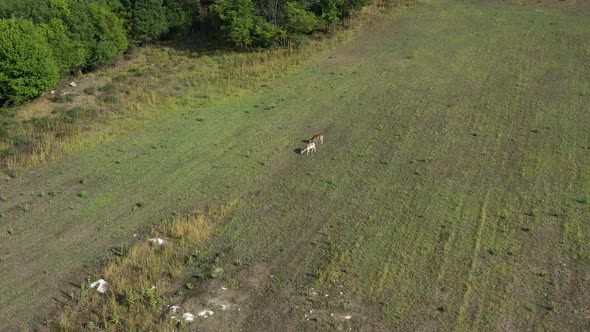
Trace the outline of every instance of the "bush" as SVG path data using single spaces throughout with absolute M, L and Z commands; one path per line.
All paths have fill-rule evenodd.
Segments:
M 308 11 L 304 5 L 297 2 L 288 2 L 285 7 L 286 17 L 286 22 L 285 26 L 287 30 L 290 34 L 306 34 L 311 32 L 319 24 L 318 19 L 313 13 Z
M 40 24 L 40 29 L 47 40 L 51 48 L 59 66 L 60 73 L 64 74 L 75 68 L 80 68 L 84 66 L 89 52 L 79 40 L 74 40 L 68 36 L 68 28 L 62 20 L 58 18 L 53 18 L 47 23 Z
M 89 10 L 93 20 L 96 43 L 92 49 L 92 53 L 88 63 L 90 65 L 96 65 L 104 62 L 120 54 L 127 50 L 128 44 L 127 36 L 123 27 L 122 21 L 106 7 L 94 3 L 89 5 Z
M 30 20 L 13 18 L 0 20 L 0 104 L 18 104 L 41 93 L 52 85 L 56 84 L 59 78 L 59 70 L 47 41 Z
M 218 16 L 222 22 L 221 27 L 226 39 L 237 46 L 242 47 L 256 46 L 267 47 L 274 46 L 279 38 L 283 38 L 285 33 L 280 27 L 273 23 L 266 20 L 262 17 L 255 14 L 255 6 L 251 0 L 217 0 L 213 6 L 213 10 Z
M 340 19 L 340 12 L 339 7 L 343 4 L 343 0 L 319 0 L 315 2 L 312 8 L 313 10 L 320 19 L 325 22 L 328 26 L 339 21 Z
M 213 6 L 213 11 L 218 15 L 222 22 L 221 29 L 228 40 L 237 46 L 244 47 L 250 46 L 252 42 L 251 32 L 254 27 L 254 6 L 251 0 L 217 0 Z
M 129 33 L 132 40 L 135 44 L 142 44 L 159 37 L 168 31 L 167 12 L 162 0 L 124 0 L 124 5 L 126 8 L 126 12 L 129 26 L 128 27 Z
M 275 24 L 270 22 L 259 16 L 255 16 L 254 20 L 255 24 L 252 32 L 253 40 L 253 45 L 261 47 L 270 47 L 275 46 L 278 40 L 285 37 L 285 31 Z
M 42 118 L 37 118 L 33 119 L 32 124 L 33 122 L 33 127 L 36 129 L 44 130 L 48 130 L 56 126 L 56 120 L 52 118 L 48 117 L 40 117 Z
M 175 32 L 183 32 L 189 30 L 190 28 L 197 18 L 198 12 L 195 6 L 195 0 L 165 0 L 164 3 L 167 9 L 167 18 L 169 29 Z

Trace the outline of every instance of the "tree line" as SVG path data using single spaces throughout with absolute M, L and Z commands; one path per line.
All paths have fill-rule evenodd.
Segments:
M 327 30 L 333 24 L 350 15 L 353 10 L 360 9 L 373 0 L 89 0 L 0 0 L 0 105 L 13 105 L 21 103 L 38 95 L 58 82 L 61 76 L 80 70 L 87 70 L 99 65 L 140 45 L 167 36 L 203 31 L 219 31 L 213 36 L 239 47 L 270 47 L 302 42 L 305 36 L 315 30 Z

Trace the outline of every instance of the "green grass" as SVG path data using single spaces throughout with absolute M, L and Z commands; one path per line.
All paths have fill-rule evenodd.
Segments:
M 590 88 L 587 60 L 590 55 L 590 11 L 564 8 L 487 3 L 421 1 L 322 60 L 291 70 L 254 90 L 204 104 L 199 91 L 152 103 L 153 110 L 165 110 L 132 134 L 27 173 L 0 185 L 0 195 L 7 198 L 0 208 L 8 217 L 1 222 L 15 233 L 0 243 L 0 285 L 0 321 L 10 326 L 26 326 L 46 320 L 51 296 L 59 297 L 59 290 L 105 257 L 108 248 L 129 243 L 134 234 L 179 212 L 235 200 L 240 202 L 207 244 L 207 252 L 224 252 L 226 257 L 210 264 L 224 270 L 217 280 L 211 278 L 213 266 L 183 266 L 187 271 L 165 300 L 179 293 L 196 311 L 204 306 L 221 284 L 233 288 L 235 309 L 192 323 L 203 329 L 328 330 L 337 328 L 359 330 L 582 330 L 587 327 L 588 285 L 585 276 L 590 272 L 587 199 L 590 188 L 590 153 L 588 135 Z M 322 131 L 326 141 L 310 156 L 294 154 L 312 134 Z M 60 192 L 55 197 L 19 196 L 15 192 Z M 28 308 L 40 310 L 27 320 L 21 315 Z M 77 196 L 82 190 L 92 194 L 82 200 Z M 32 206 L 26 213 L 14 207 Z M 57 287 L 38 287 L 48 281 Z

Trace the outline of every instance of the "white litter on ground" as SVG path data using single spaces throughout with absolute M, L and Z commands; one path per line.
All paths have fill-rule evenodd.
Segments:
M 98 292 L 102 293 L 106 292 L 106 285 L 108 284 L 105 280 L 101 279 L 98 280 L 90 284 L 90 287 L 94 289 L 95 287 Z
M 187 312 L 183 314 L 183 319 L 188 322 L 193 321 L 195 316 L 191 313 Z
M 213 311 L 209 310 L 204 310 L 200 312 L 199 311 L 198 316 L 205 318 L 206 318 L 213 315 L 214 313 Z
M 225 287 L 221 287 L 220 289 L 224 291 L 229 290 Z
M 172 313 L 176 313 L 177 311 L 180 307 L 176 305 L 173 305 L 169 307 L 169 309 Z
M 165 243 L 166 240 L 161 238 L 150 238 L 149 241 L 156 244 L 161 245 L 164 243 Z
M 351 316 L 344 316 L 344 319 L 349 320 L 353 317 Z
M 72 81 L 72 82 L 69 83 L 69 86 L 71 87 L 75 87 L 78 85 L 76 83 Z

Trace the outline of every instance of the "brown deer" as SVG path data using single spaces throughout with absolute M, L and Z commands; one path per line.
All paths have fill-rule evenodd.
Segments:
M 323 134 L 319 133 L 314 135 L 313 136 L 309 141 L 311 143 L 315 143 L 319 141 L 322 145 L 323 144 L 323 140 L 324 138 Z

